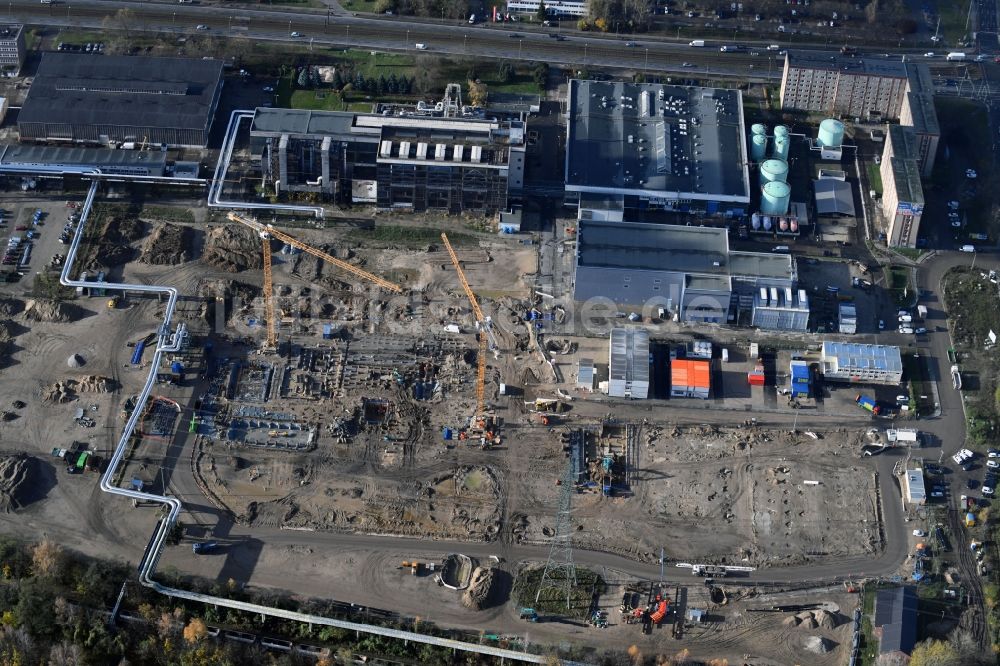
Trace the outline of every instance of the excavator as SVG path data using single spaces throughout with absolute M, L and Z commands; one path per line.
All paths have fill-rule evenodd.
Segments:
M 312 255 L 350 274 L 371 282 L 388 291 L 399 293 L 403 291 L 402 287 L 310 246 L 268 224 L 264 224 L 235 212 L 230 212 L 227 216 L 229 220 L 242 224 L 256 231 L 262 240 L 264 264 L 264 280 L 263 291 L 265 303 L 265 316 L 267 328 L 266 350 L 277 350 L 277 336 L 275 311 L 273 295 L 272 262 L 270 239 L 275 238 Z
M 476 322 L 478 334 L 476 395 L 476 410 L 470 421 L 469 431 L 474 435 L 478 435 L 481 448 L 486 449 L 500 444 L 499 421 L 494 415 L 487 412 L 485 402 L 486 348 L 498 353 L 498 345 L 492 327 L 492 323 L 489 317 L 484 316 L 477 299 L 468 282 L 457 255 L 446 234 L 442 233 L 441 238 L 456 270 L 459 280 L 470 303 Z M 469 438 L 469 433 L 460 430 L 458 440 L 465 440 Z

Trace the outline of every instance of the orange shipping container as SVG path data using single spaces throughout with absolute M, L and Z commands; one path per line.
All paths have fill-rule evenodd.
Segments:
M 673 387 L 683 387 L 710 390 L 710 365 L 708 360 L 692 360 L 676 359 L 671 362 L 671 383 Z

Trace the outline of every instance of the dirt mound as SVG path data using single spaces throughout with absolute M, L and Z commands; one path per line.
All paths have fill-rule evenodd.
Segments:
M 204 261 L 209 265 L 228 272 L 238 272 L 249 269 L 263 269 L 263 259 L 261 241 L 252 230 L 240 226 L 230 225 L 215 228 L 208 232 L 204 252 Z
M 813 611 L 814 617 L 819 627 L 825 629 L 834 629 L 837 625 L 837 621 L 835 616 L 828 611 L 824 610 Z
M 191 242 L 192 232 L 190 228 L 167 223 L 162 223 L 155 226 L 153 230 L 142 247 L 139 262 L 155 265 L 173 265 L 185 262 L 189 259 L 189 249 Z
M 66 403 L 77 399 L 79 393 L 110 393 L 115 387 L 115 382 L 110 378 L 91 374 L 80 379 L 71 379 L 61 382 L 57 382 L 43 391 L 42 396 L 44 401 L 54 403 Z
M 38 469 L 37 461 L 32 457 L 22 453 L 0 455 L 0 511 L 7 513 L 20 508 L 24 505 L 26 491 L 34 485 Z
M 82 316 L 82 309 L 75 305 L 58 301 L 37 299 L 26 301 L 24 309 L 24 318 L 30 321 L 41 322 L 52 322 L 63 323 L 75 321 Z
M 799 617 L 791 616 L 784 619 L 782 623 L 783 625 L 793 627 L 797 627 L 801 621 Z
M 0 298 L 0 316 L 11 317 L 21 313 L 25 308 L 25 303 L 19 299 L 13 298 Z
M 806 612 L 796 615 L 796 618 L 800 620 L 800 622 L 797 626 L 804 629 L 815 629 L 818 625 L 812 613 L 810 612 Z
M 494 580 L 494 569 L 491 567 L 476 567 L 472 574 L 470 584 L 462 596 L 462 603 L 468 608 L 475 610 L 480 610 L 488 604 Z
M 83 268 L 90 270 L 96 270 L 102 268 L 108 268 L 130 262 L 134 257 L 135 251 L 130 245 L 143 236 L 144 224 L 132 215 L 117 213 L 106 217 L 100 216 L 103 223 L 97 231 L 97 241 L 92 253 L 83 263 Z

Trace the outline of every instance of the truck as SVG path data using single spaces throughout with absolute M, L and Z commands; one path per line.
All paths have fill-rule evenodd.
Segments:
M 725 577 L 729 571 L 724 566 L 710 565 L 696 565 L 698 564 L 692 566 L 692 574 L 697 576 L 708 577 Z
M 946 61 L 964 61 L 967 57 L 966 53 L 962 52 L 951 52 L 946 55 Z
M 881 408 L 874 399 L 869 396 L 858 394 L 855 400 L 858 405 L 864 409 L 871 412 L 875 415 L 879 415 L 881 412 Z
M 927 315 L 927 307 L 924 305 L 917 305 L 917 312 L 918 316 L 922 319 L 926 319 Z
M 953 385 L 954 390 L 961 390 L 962 386 L 962 382 L 960 370 L 958 365 L 952 365 L 950 369 Z
M 697 39 L 698 40 L 693 40 L 689 42 L 689 46 L 692 47 L 705 47 L 706 43 L 705 40 Z

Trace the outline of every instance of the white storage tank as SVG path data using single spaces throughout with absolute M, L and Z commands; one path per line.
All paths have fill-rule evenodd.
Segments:
M 844 133 L 844 125 L 840 120 L 829 118 L 824 120 L 820 123 L 817 142 L 821 147 L 834 148 L 839 148 L 843 145 Z
M 788 213 L 790 198 L 790 187 L 787 183 L 778 181 L 773 181 L 764 184 L 762 191 L 761 211 L 766 214 L 776 216 L 785 215 Z
M 760 182 L 762 185 L 773 181 L 784 182 L 787 180 L 788 167 L 787 163 L 781 160 L 773 159 L 769 159 L 760 164 Z
M 773 144 L 772 158 L 782 160 L 787 162 L 789 153 L 790 141 L 787 136 L 783 136 L 779 137 L 776 137 Z

